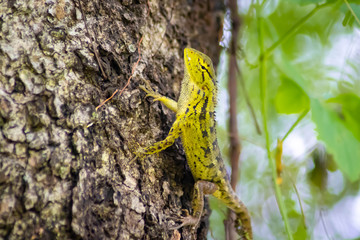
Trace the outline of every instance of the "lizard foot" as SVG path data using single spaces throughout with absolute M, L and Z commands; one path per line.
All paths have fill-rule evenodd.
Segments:
M 152 97 L 154 98 L 153 101 L 159 101 L 163 103 L 166 107 L 175 112 L 177 112 L 177 102 L 167 97 L 160 94 L 156 91 L 153 90 L 149 82 L 145 81 L 145 85 L 140 85 L 139 88 L 143 90 L 146 94 L 146 97 Z
M 203 212 L 204 204 L 204 196 L 206 195 L 213 194 L 218 188 L 218 187 L 215 183 L 203 180 L 199 180 L 195 183 L 194 187 L 194 191 L 192 203 L 193 207 L 193 214 L 191 215 L 190 216 L 186 209 L 185 211 L 184 209 L 186 217 L 181 217 L 175 220 L 176 221 L 181 222 L 181 224 L 175 227 L 172 227 L 172 229 L 176 229 L 180 228 L 184 226 L 192 225 L 192 229 L 195 230 L 197 227 L 200 221 Z
M 182 210 L 185 214 L 185 216 L 183 217 L 171 217 L 169 218 L 177 222 L 180 222 L 181 224 L 168 228 L 171 230 L 175 230 L 185 226 L 194 226 L 191 228 L 195 229 L 197 226 L 201 218 L 195 217 L 189 214 L 188 210 L 184 209 Z
M 145 85 L 140 85 L 139 88 L 143 90 L 143 91 L 147 93 L 146 94 L 145 98 L 149 97 L 153 97 L 154 98 L 153 101 L 160 101 L 160 100 L 163 96 L 156 92 L 147 84 L 146 83 L 146 87 Z
M 140 145 L 132 139 L 131 139 L 128 145 L 131 153 L 135 154 L 135 158 L 134 156 L 129 162 L 129 164 L 133 163 L 135 160 L 140 159 L 142 159 L 146 156 L 144 148 L 140 147 Z

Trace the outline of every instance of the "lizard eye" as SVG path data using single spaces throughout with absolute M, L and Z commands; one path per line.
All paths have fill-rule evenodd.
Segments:
M 208 72 L 208 68 L 206 68 L 206 65 L 200 64 L 199 63 L 200 67 L 200 71 L 201 70 L 204 72 Z

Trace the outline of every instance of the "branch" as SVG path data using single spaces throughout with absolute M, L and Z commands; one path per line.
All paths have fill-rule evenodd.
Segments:
M 265 135 L 267 156 L 269 161 L 270 166 L 272 175 L 272 179 L 275 190 L 275 194 L 279 209 L 282 216 L 285 227 L 286 232 L 288 236 L 288 239 L 293 240 L 293 239 L 290 227 L 284 202 L 282 196 L 281 190 L 279 186 L 276 181 L 277 177 L 276 167 L 273 159 L 271 155 L 269 134 L 267 122 L 267 115 L 266 92 L 267 87 L 266 68 L 266 53 L 264 53 L 264 42 L 263 29 L 264 31 L 263 23 L 263 19 L 260 17 L 258 17 L 258 38 L 260 49 L 260 56 L 259 71 L 260 88 L 261 106 L 261 110 L 263 119 L 264 131 Z
M 230 157 L 232 171 L 231 174 L 231 185 L 234 190 L 236 189 L 236 185 L 238 181 L 239 169 L 239 160 L 241 149 L 241 144 L 238 136 L 237 115 L 237 94 L 238 90 L 237 85 L 237 65 L 236 54 L 239 31 L 241 21 L 238 14 L 237 0 L 230 0 L 228 4 L 230 11 L 231 22 L 232 28 L 232 33 L 230 45 L 229 74 L 228 84 L 229 98 L 229 123 Z M 226 233 L 228 239 L 236 239 L 236 233 L 234 228 L 232 219 L 234 219 L 232 211 L 229 210 L 227 219 L 225 223 L 225 227 Z
M 263 56 L 267 57 L 266 58 L 270 56 L 276 47 L 277 47 L 283 43 L 291 36 L 311 17 L 319 10 L 333 3 L 329 2 L 328 2 L 320 5 L 317 5 L 314 9 L 296 23 L 277 41 L 264 52 Z

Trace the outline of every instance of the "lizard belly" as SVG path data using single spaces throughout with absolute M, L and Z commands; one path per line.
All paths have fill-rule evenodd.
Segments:
M 203 138 L 203 135 L 196 134 L 198 129 L 190 126 L 181 136 L 187 159 L 188 164 L 190 168 L 195 181 L 200 180 L 208 181 L 216 184 L 218 188 L 212 195 L 224 202 L 227 206 L 236 211 L 239 206 L 238 200 L 230 185 L 229 180 L 220 152 L 216 139 L 213 142 L 211 138 Z
M 194 125 L 189 126 L 182 132 L 181 137 L 183 145 L 186 155 L 188 164 L 191 170 L 193 177 L 197 180 L 204 180 L 216 183 L 220 183 L 222 178 L 227 177 L 226 172 L 222 158 L 217 143 L 216 136 L 211 138 L 211 135 L 201 130 L 200 123 L 198 126 Z

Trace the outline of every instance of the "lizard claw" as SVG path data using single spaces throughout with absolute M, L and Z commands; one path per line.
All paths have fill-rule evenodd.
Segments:
M 139 88 L 143 90 L 143 91 L 147 93 L 145 97 L 145 98 L 149 97 L 153 97 L 154 98 L 153 101 L 159 101 L 159 100 L 162 96 L 153 90 L 150 86 L 140 85 L 139 84 Z
M 171 217 L 172 216 L 168 217 L 168 219 L 175 220 L 175 221 L 179 221 L 179 219 L 185 218 L 183 216 Z M 186 217 L 190 215 L 188 210 L 186 209 L 181 209 L 181 210 L 185 216 Z
M 139 159 L 143 159 L 146 154 L 145 153 L 144 148 L 140 147 L 140 146 L 137 142 L 132 139 L 131 138 L 129 145 L 129 151 L 136 155 L 129 161 L 129 164 L 133 163 L 135 160 Z
M 194 226 L 191 228 L 195 229 L 199 221 L 199 218 L 194 217 L 190 215 L 189 216 L 178 218 L 173 220 L 180 222 L 182 224 L 175 226 L 168 228 L 171 230 L 175 230 L 185 226 Z
M 134 160 L 138 158 L 142 159 L 144 158 L 146 154 L 145 153 L 144 148 L 139 147 L 138 149 L 134 151 L 134 153 L 136 156 L 134 159 Z
M 198 224 L 200 220 L 200 218 L 195 217 L 189 214 L 188 210 L 184 209 L 181 211 L 183 211 L 185 216 L 177 217 L 170 217 L 169 219 L 173 220 L 177 222 L 180 222 L 180 224 L 176 226 L 173 226 L 168 229 L 172 230 L 175 230 L 185 226 L 194 226 L 191 228 L 195 229 Z

